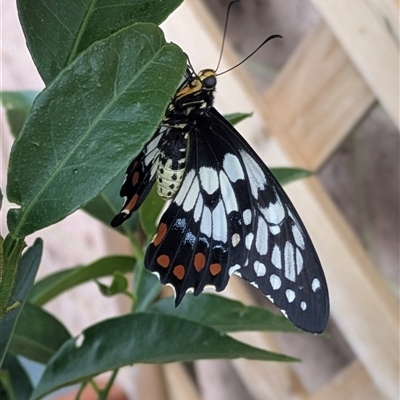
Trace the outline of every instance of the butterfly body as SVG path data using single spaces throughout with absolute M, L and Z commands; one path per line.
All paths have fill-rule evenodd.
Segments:
M 289 199 L 273 175 L 254 151 L 231 124 L 212 106 L 216 82 L 215 71 L 206 69 L 195 75 L 189 66 L 183 81 L 167 109 L 165 117 L 156 133 L 128 168 L 126 180 L 121 190 L 121 195 L 126 197 L 125 206 L 112 222 L 112 226 L 118 226 L 139 207 L 157 178 L 168 183 L 158 182 L 158 192 L 165 198 L 172 198 L 171 202 L 161 218 L 157 232 L 145 255 L 145 266 L 159 277 L 160 281 L 174 288 L 176 306 L 180 303 L 186 292 L 191 291 L 197 296 L 209 285 L 220 291 L 226 287 L 230 276 L 234 273 L 258 288 L 281 309 L 295 325 L 306 331 L 318 333 L 324 330 L 329 314 L 329 301 L 326 281 L 316 252 L 301 220 Z

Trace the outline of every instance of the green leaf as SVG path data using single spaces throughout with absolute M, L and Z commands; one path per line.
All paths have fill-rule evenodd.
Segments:
M 16 355 L 20 355 L 39 363 L 46 364 L 49 360 L 59 349 L 65 341 L 71 338 L 70 334 L 62 324 L 52 315 L 37 306 L 27 302 L 24 306 L 22 314 L 18 320 L 9 348 L 10 352 Z
M 242 358 L 275 361 L 298 361 L 290 357 L 258 349 L 235 340 L 225 334 L 203 325 L 172 316 L 153 313 L 135 313 L 129 315 L 107 320 L 86 329 L 79 338 L 67 341 L 60 350 L 49 362 L 38 385 L 34 391 L 31 399 L 37 399 L 54 390 L 63 386 L 85 380 L 102 372 L 137 363 L 165 363 L 181 361 L 191 361 L 199 359 L 229 359 Z
M 181 4 L 183 0 L 160 1 L 156 0 L 101 0 L 97 1 L 87 0 L 82 0 L 78 2 L 65 0 L 56 2 L 41 0 L 36 1 L 28 0 L 17 0 L 20 21 L 23 29 L 29 50 L 41 76 L 46 84 L 50 83 L 60 72 L 64 68 L 74 60 L 76 56 L 96 41 L 103 39 L 124 28 L 138 22 L 148 22 L 159 24 L 166 19 L 171 12 Z
M 248 118 L 252 116 L 254 114 L 252 113 L 230 113 L 232 114 L 228 114 L 224 115 L 224 118 L 233 125 L 235 125 L 237 124 L 243 120 Z
M 114 273 L 112 282 L 110 286 L 105 285 L 98 281 L 95 282 L 98 286 L 100 290 L 103 295 L 109 297 L 113 296 L 117 294 L 125 293 L 128 287 L 128 282 L 125 276 L 116 270 Z
M 94 198 L 129 162 L 139 151 L 156 129 L 183 73 L 186 65 L 185 57 L 176 45 L 166 43 L 162 31 L 152 24 L 137 24 L 119 32 L 105 40 L 96 43 L 78 57 L 37 97 L 21 134 L 14 144 L 10 159 L 7 192 L 10 201 L 20 205 L 21 209 L 11 209 L 8 214 L 8 225 L 13 237 L 23 237 L 62 219 Z
M 33 390 L 33 388 L 29 378 L 25 370 L 16 357 L 9 353 L 7 353 L 0 374 L 0 395 L 1 399 L 6 400 L 10 400 L 13 398 L 9 391 L 12 391 L 15 399 L 20 400 L 28 400 Z M 4 388 L 8 395 L 8 396 L 3 393 Z
M 248 331 L 269 331 L 300 332 L 282 315 L 277 315 L 263 308 L 250 306 L 246 306 L 239 302 L 217 295 L 205 293 L 197 297 L 191 296 L 185 296 L 179 307 L 174 307 L 174 300 L 171 296 L 157 302 L 148 308 L 148 311 L 154 312 L 158 312 L 179 317 L 203 324 L 212 327 L 217 330 L 225 332 Z
M 121 209 L 123 205 L 123 200 L 119 195 L 121 187 L 125 177 L 126 165 L 123 170 L 114 178 L 111 181 L 96 197 L 83 207 L 83 210 L 110 227 L 110 222 L 113 218 Z M 122 234 L 130 237 L 137 229 L 138 223 L 138 213 L 135 212 L 130 218 L 117 228 L 114 228 Z
M 11 297 L 12 301 L 18 301 L 22 303 L 22 305 L 14 309 L 5 315 L 0 319 L 0 366 L 1 366 L 15 327 L 23 309 L 25 309 L 24 304 L 26 298 L 33 284 L 37 271 L 39 267 L 43 248 L 43 243 L 41 239 L 36 239 L 33 245 L 27 249 L 20 259 L 18 265 L 18 269 Z
M 23 126 L 31 108 L 34 100 L 40 92 L 36 91 L 29 91 L 9 92 L 5 91 L 0 93 L 0 99 L 2 104 L 6 111 L 6 117 L 12 133 L 14 137 L 18 137 L 19 134 Z
M 278 181 L 279 181 L 281 185 L 284 185 L 297 180 L 301 179 L 306 178 L 312 175 L 312 172 L 303 169 L 297 168 L 287 168 L 281 167 L 283 168 L 271 168 L 271 171 Z
M 82 266 L 64 270 L 48 276 L 37 282 L 32 289 L 28 300 L 39 306 L 44 304 L 57 296 L 63 292 L 86 282 L 105 276 L 112 275 L 115 271 L 126 272 L 132 272 L 135 261 L 134 257 L 124 256 L 109 256 L 98 260 L 87 266 Z
M 142 205 L 139 210 L 139 217 L 141 225 L 144 231 L 149 239 L 153 237 L 156 231 L 156 221 L 165 203 L 165 202 L 157 193 L 157 185 L 153 185 L 153 186 L 148 196 Z

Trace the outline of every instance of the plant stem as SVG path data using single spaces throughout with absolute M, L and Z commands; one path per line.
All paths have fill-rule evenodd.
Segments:
M 112 374 L 104 389 L 99 392 L 98 400 L 106 400 L 114 382 L 116 377 L 119 370 L 120 369 L 116 369 L 112 371 Z

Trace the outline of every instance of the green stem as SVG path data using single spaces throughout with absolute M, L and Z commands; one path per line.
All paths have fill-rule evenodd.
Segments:
M 132 234 L 129 238 L 133 249 L 133 251 L 137 261 L 136 261 L 134 278 L 134 282 L 132 296 L 132 302 L 131 313 L 135 312 L 137 304 L 137 300 L 140 286 L 142 279 L 144 268 L 144 254 L 135 237 Z
M 116 369 L 114 370 L 113 370 L 112 374 L 107 384 L 104 389 L 100 391 L 98 398 L 98 400 L 106 400 L 114 382 L 116 377 L 119 370 L 120 369 Z

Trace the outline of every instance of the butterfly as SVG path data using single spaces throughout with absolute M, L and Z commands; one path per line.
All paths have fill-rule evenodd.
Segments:
M 157 131 L 127 168 L 125 181 L 119 194 L 126 199 L 121 211 L 111 222 L 112 227 L 119 226 L 139 208 L 156 182 L 158 195 L 170 202 L 162 216 L 155 235 L 145 254 L 145 267 L 159 277 L 160 281 L 173 287 L 176 307 L 188 291 L 198 296 L 206 286 L 212 286 L 219 292 L 225 288 L 231 275 L 236 274 L 260 290 L 301 330 L 320 334 L 325 328 L 329 314 L 329 299 L 327 285 L 319 259 L 305 227 L 290 200 L 272 173 L 241 135 L 213 106 L 217 78 L 214 69 L 205 69 L 196 74 L 189 64 L 185 75 L 169 105 Z

